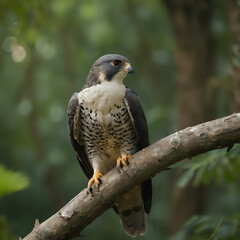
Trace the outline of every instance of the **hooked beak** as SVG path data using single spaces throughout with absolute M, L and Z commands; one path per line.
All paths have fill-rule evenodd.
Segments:
M 128 73 L 131 74 L 133 73 L 133 69 L 129 63 L 128 63 L 123 70 L 123 71 Z
M 127 70 L 128 73 L 131 74 L 133 73 L 133 68 L 129 65 L 126 70 Z

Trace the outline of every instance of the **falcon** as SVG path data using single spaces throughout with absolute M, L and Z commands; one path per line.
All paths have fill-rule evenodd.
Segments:
M 73 94 L 69 102 L 68 109 L 68 123 L 70 139 L 81 167 L 86 176 L 89 178 L 88 187 L 91 192 L 93 184 L 99 185 L 102 183 L 101 177 L 116 166 L 119 170 L 128 165 L 133 154 L 149 145 L 149 139 L 146 118 L 139 99 L 135 92 L 123 84 L 123 79 L 129 74 L 133 73 L 133 70 L 128 59 L 123 56 L 115 54 L 109 54 L 101 57 L 93 64 L 87 77 L 85 85 L 81 91 Z M 129 236 L 134 237 L 145 234 L 147 230 L 146 214 L 150 214 L 152 194 L 152 187 L 151 178 L 136 186 L 122 196 L 117 201 L 113 208 L 120 217 L 120 221 L 125 231 Z

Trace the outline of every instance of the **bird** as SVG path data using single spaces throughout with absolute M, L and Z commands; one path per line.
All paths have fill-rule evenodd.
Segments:
M 117 54 L 106 54 L 97 59 L 92 66 L 89 72 L 82 90 L 73 94 L 70 99 L 67 112 L 68 120 L 69 137 L 76 154 L 78 160 L 83 171 L 88 178 L 88 188 L 91 192 L 93 184 L 99 186 L 102 182 L 101 177 L 115 167 L 121 169 L 128 166 L 131 160 L 132 155 L 149 145 L 149 137 L 147 123 L 145 114 L 139 98 L 135 92 L 123 84 L 123 81 L 127 75 L 134 72 L 129 60 L 125 57 Z M 122 196 L 117 201 L 113 208 L 120 218 L 120 221 L 127 235 L 133 237 L 146 234 L 147 230 L 147 216 L 150 212 L 152 199 L 152 183 L 151 178 L 134 187 Z

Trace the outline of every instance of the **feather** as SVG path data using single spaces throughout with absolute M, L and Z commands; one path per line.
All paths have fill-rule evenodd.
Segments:
M 140 101 L 139 98 L 134 91 L 127 87 L 126 89 L 125 96 L 125 100 L 129 114 L 131 117 L 138 139 L 138 148 L 137 152 L 141 150 L 149 145 L 149 138 L 147 124 L 146 118 Z M 142 183 L 142 196 L 144 204 L 144 208 L 146 213 L 149 214 L 151 209 L 152 195 L 152 183 L 150 178 Z
M 70 99 L 68 106 L 68 112 L 67 110 L 68 120 L 69 136 L 73 147 L 76 153 L 77 158 L 82 169 L 85 174 L 89 179 L 91 178 L 93 174 L 93 170 L 89 162 L 88 157 L 85 151 L 84 147 L 76 137 L 75 138 L 76 132 L 78 135 L 80 130 L 81 129 L 77 128 L 77 122 L 75 121 L 80 121 L 79 106 L 78 97 L 78 93 L 74 93 Z

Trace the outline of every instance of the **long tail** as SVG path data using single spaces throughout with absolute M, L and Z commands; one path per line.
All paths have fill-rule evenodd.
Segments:
M 141 187 L 137 186 L 124 195 L 117 203 L 119 218 L 120 216 L 120 221 L 125 231 L 128 235 L 132 237 L 136 237 L 138 235 L 144 235 L 147 231 L 147 221 L 146 214 L 144 210 L 143 199 L 142 201 L 141 192 Z

